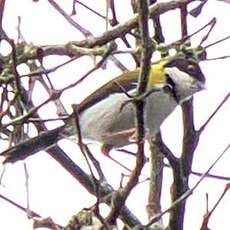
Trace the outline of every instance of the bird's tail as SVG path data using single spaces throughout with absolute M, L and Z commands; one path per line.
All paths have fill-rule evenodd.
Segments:
M 56 145 L 58 141 L 66 137 L 72 136 L 76 134 L 76 130 L 73 125 L 71 120 L 70 120 L 61 126 L 52 130 L 49 130 L 41 132 L 35 137 L 31 138 L 28 139 L 15 145 L 0 153 L 0 156 L 4 156 L 5 158 L 3 163 L 8 163 L 8 162 L 12 163 L 18 161 L 18 160 L 22 160 L 34 154 L 39 151 L 44 151 Z

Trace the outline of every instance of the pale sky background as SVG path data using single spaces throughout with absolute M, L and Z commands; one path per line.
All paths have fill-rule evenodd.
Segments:
M 72 215 L 79 211 L 84 207 L 89 207 L 94 204 L 95 198 L 87 193 L 61 166 L 45 153 L 41 152 L 25 160 L 29 171 L 30 205 L 31 209 L 44 217 L 51 216 L 56 223 L 65 225 Z M 42 0 L 35 4 L 30 0 L 23 0 L 19 1 L 7 0 L 4 21 L 4 28 L 10 37 L 17 38 L 17 16 L 22 16 L 21 31 L 26 41 L 35 44 L 63 44 L 71 40 L 79 40 L 83 39 L 82 35 L 66 22 L 53 8 L 49 6 L 48 1 Z M 223 98 L 229 91 L 230 80 L 229 73 L 230 59 L 223 59 L 218 61 L 202 62 L 201 66 L 206 76 L 207 82 L 207 90 L 195 95 L 195 123 L 197 128 L 207 119 Z M 230 105 L 229 100 L 208 126 L 202 135 L 200 142 L 195 154 L 193 166 L 193 171 L 205 172 L 212 163 L 229 143 L 230 115 Z M 219 181 L 211 179 L 205 179 L 202 183 L 188 200 L 187 213 L 185 220 L 185 230 L 199 229 L 206 210 L 205 193 L 209 193 L 209 202 L 210 208 L 214 205 L 224 189 L 226 181 Z M 217 19 L 217 24 L 206 43 L 207 44 L 222 38 L 230 34 L 230 4 L 222 3 L 220 1 L 210 0 L 201 14 L 198 18 L 189 17 L 189 32 L 193 32 L 208 22 L 214 15 Z M 62 99 L 69 111 L 71 104 L 79 102 L 87 95 L 105 82 L 105 78 L 109 80 L 108 75 L 112 78 L 121 73 L 113 63 L 109 62 L 106 70 L 98 70 L 80 86 L 63 94 Z M 0 188 L 0 192 L 20 204 L 26 206 L 25 180 L 23 162 L 19 162 L 12 165 L 7 165 L 5 174 Z M 82 76 L 94 64 L 91 58 L 85 57 L 60 69 L 51 75 L 55 80 L 54 85 L 57 89 L 67 85 L 75 79 Z M 26 215 L 11 205 L 0 199 L 0 229 L 12 230 L 16 229 L 31 230 L 31 221 L 27 220 Z M 180 153 L 182 130 L 180 108 L 175 111 L 162 126 L 164 139 L 174 153 Z M 216 230 L 226 230 L 230 228 L 230 193 L 228 193 L 216 210 L 210 221 L 209 228 Z M 126 203 L 140 219 L 146 220 L 145 209 L 148 187 L 148 183 L 143 183 L 135 188 L 132 195 Z M 100 161 L 109 182 L 117 189 L 119 183 L 120 173 L 125 171 L 99 153 L 99 146 L 92 146 L 96 156 Z M 98 27 L 103 21 L 99 17 L 89 18 L 92 14 L 86 13 L 79 5 L 77 15 L 73 17 L 96 36 L 105 30 L 105 27 Z M 162 16 L 162 21 L 167 25 L 164 31 L 168 42 L 176 40 L 180 37 L 179 28 L 179 18 L 175 11 Z M 74 143 L 65 140 L 61 143 L 74 161 L 86 168 L 86 164 Z M 212 171 L 214 175 L 230 176 L 229 162 L 230 157 L 228 152 L 218 163 Z M 230 40 L 208 49 L 208 57 L 216 57 L 230 54 Z M 167 180 L 164 181 L 163 197 L 162 202 L 164 208 L 168 207 L 170 200 L 167 195 L 171 180 L 170 170 L 166 169 L 165 173 Z M 132 16 L 128 9 L 129 1 L 119 1 L 119 21 L 123 22 Z M 105 15 L 105 0 L 82 1 L 88 4 Z M 127 166 L 132 167 L 134 161 L 130 157 L 112 153 L 116 158 Z M 52 67 L 62 62 L 67 58 L 54 58 L 50 57 L 45 59 L 47 67 Z M 134 63 L 129 60 L 126 55 L 118 55 L 119 60 L 130 70 L 134 68 Z M 40 111 L 44 117 L 53 117 L 55 113 L 46 113 L 54 108 L 51 104 Z M 45 94 L 42 92 L 37 95 L 33 95 L 37 105 L 45 100 Z M 67 12 L 71 12 L 71 0 L 67 0 L 64 7 Z M 200 178 L 191 175 L 190 187 Z M 193 40 L 195 46 L 204 33 L 202 33 Z M 143 173 L 143 179 L 148 173 L 148 167 L 146 166 Z M 2 44 L 1 50 L 7 53 L 7 46 Z M 92 86 L 92 77 L 99 83 Z M 132 199 L 138 196 L 138 202 Z M 3 142 L 0 150 L 5 147 Z M 60 3 L 64 1 L 56 1 Z

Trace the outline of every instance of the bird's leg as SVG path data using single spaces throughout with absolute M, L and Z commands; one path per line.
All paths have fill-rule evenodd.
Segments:
M 145 135 L 143 141 L 147 140 L 149 144 L 150 144 L 152 140 L 152 136 L 149 130 L 147 128 L 145 131 Z M 136 155 L 136 153 L 129 151 L 125 149 L 117 149 L 117 151 L 128 154 L 135 157 Z M 130 142 L 134 143 L 138 143 L 136 141 L 136 131 L 130 138 L 129 136 Z M 145 157 L 145 162 L 148 162 L 149 160 L 149 159 Z
M 103 144 L 101 148 L 101 152 L 104 154 L 102 155 L 109 156 L 109 153 L 113 147 L 112 145 L 104 144 Z
M 110 152 L 113 147 L 113 146 L 107 144 L 103 144 L 101 148 L 101 151 L 103 154 L 104 155 L 110 159 L 114 162 L 119 165 L 126 170 L 130 172 L 133 171 L 127 167 L 112 157 L 111 157 L 109 153 L 110 153 Z
M 135 143 L 136 141 L 136 128 L 132 128 L 124 130 L 123 130 L 111 133 L 107 133 L 102 136 L 112 138 L 126 139 L 131 143 Z M 111 150 L 114 146 L 107 144 L 103 144 L 101 148 L 102 153 L 113 161 L 118 164 L 125 169 L 129 171 L 131 171 L 131 170 L 113 158 L 109 155 L 109 154 Z M 135 156 L 135 154 L 131 152 L 126 150 L 121 150 L 121 149 L 118 151 L 128 153 L 131 155 Z
M 144 140 L 147 140 L 149 144 L 152 142 L 152 134 L 151 134 L 149 129 L 146 129 L 145 131 L 145 135 Z
M 113 137 L 120 136 L 126 138 L 128 137 L 128 139 L 132 139 L 132 138 L 134 135 L 136 131 L 136 130 L 135 128 L 132 128 L 128 129 L 115 132 L 111 132 L 111 133 L 108 132 L 102 136 L 107 137 Z

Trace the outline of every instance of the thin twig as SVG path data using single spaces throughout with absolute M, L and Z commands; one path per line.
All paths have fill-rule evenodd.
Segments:
M 228 176 L 222 176 L 214 174 L 209 173 L 209 174 L 206 175 L 206 178 L 215 179 L 217 180 L 230 181 L 230 177 Z M 204 174 L 203 172 L 191 171 L 191 175 L 197 176 L 200 177 L 204 175 Z M 172 167 L 168 164 L 164 163 L 164 166 L 168 168 Z
M 20 76 L 17 70 L 17 59 L 16 48 L 15 44 L 13 40 L 12 39 L 10 44 L 12 48 L 12 71 L 14 75 L 15 79 L 16 87 L 15 92 L 16 90 L 15 94 L 17 98 L 17 96 L 19 97 L 19 101 L 23 101 L 21 99 L 21 86 L 22 88 L 21 83 L 21 81 Z
M 115 7 L 115 3 L 114 0 L 109 0 L 109 6 L 111 11 L 112 17 L 113 18 L 109 20 L 112 27 L 113 26 L 114 26 L 118 24 L 119 23 L 117 19 Z M 125 42 L 123 39 L 125 37 L 122 37 L 122 40 Z
M 220 103 L 216 108 L 214 111 L 204 123 L 200 128 L 199 127 L 198 133 L 202 133 L 207 126 L 213 118 L 217 113 L 223 106 L 228 100 L 230 96 L 230 91 L 223 99 Z
M 87 37 L 92 36 L 92 33 L 84 28 L 79 24 L 73 20 L 70 16 L 71 15 L 69 15 L 53 0 L 48 0 L 48 1 L 56 10 L 58 12 L 67 20 L 70 25 L 71 25 L 79 31 L 85 36 Z
M 72 57 L 72 58 L 54 67 L 48 69 L 44 69 L 40 70 L 39 69 L 35 71 L 33 71 L 27 74 L 23 74 L 22 73 L 21 78 L 26 77 L 31 77 L 43 74 L 48 74 L 54 72 L 60 68 L 76 60 L 77 59 L 76 57 Z
M 214 61 L 223 59 L 230 58 L 230 55 L 225 55 L 223 56 L 216 57 L 210 58 L 206 58 L 205 61 Z
M 73 1 L 76 3 L 77 3 L 85 8 L 96 15 L 103 19 L 105 19 L 105 16 L 104 16 L 95 10 L 91 8 L 85 4 L 80 1 L 76 0 Z
M 30 206 L 29 193 L 29 175 L 26 164 L 24 161 L 23 165 L 24 167 L 25 179 L 26 195 L 26 208 L 27 212 L 26 210 L 27 216 L 29 218 L 31 218 Z
M 0 42 L 3 38 L 4 39 L 8 42 L 10 43 L 10 39 L 3 29 L 2 25 L 4 12 L 5 8 L 5 4 L 6 0 L 1 0 L 0 3 Z
M 199 45 L 199 46 L 203 46 L 202 45 L 208 38 L 211 32 L 216 24 L 216 18 L 214 18 L 212 22 L 210 24 L 210 28 L 206 34 L 202 39 Z
M 28 120 L 24 122 L 37 122 L 41 123 L 55 121 L 64 121 L 69 119 L 69 115 L 63 115 L 61 116 L 60 116 L 56 118 L 46 118 L 48 119 L 37 118 L 31 117 L 33 118 L 28 118 Z
M 216 203 L 213 207 L 211 211 L 210 212 L 207 208 L 206 214 L 204 216 L 201 228 L 199 229 L 202 230 L 206 230 L 210 229 L 208 227 L 208 223 L 213 213 L 214 212 L 221 201 L 230 188 L 230 183 L 228 183 L 228 185 L 227 183 L 223 192 L 219 198 Z
M 5 196 L 1 194 L 0 193 L 0 198 L 11 204 L 15 207 L 24 212 L 27 213 L 27 208 L 24 207 L 18 204 Z M 30 216 L 35 217 L 42 217 L 37 213 L 35 212 L 30 210 Z
M 74 114 L 74 118 L 77 136 L 77 142 L 81 151 L 81 153 L 82 153 L 84 157 L 91 174 L 91 176 L 92 176 L 94 180 L 96 180 L 96 176 L 95 178 L 92 168 L 88 159 L 87 154 L 85 150 L 85 145 L 82 140 L 81 127 L 80 129 L 79 117 L 78 110 L 76 105 L 71 106 L 73 107 Z
M 90 70 L 80 78 L 80 79 L 73 83 L 69 85 L 62 89 L 62 91 L 65 91 L 66 90 L 74 87 L 80 83 L 84 80 L 92 73 L 96 70 L 100 68 L 104 63 L 107 59 L 111 53 L 113 49 L 113 47 L 111 44 L 110 48 L 109 46 L 107 51 L 100 61 Z
M 204 49 L 206 49 L 210 48 L 210 47 L 225 41 L 229 39 L 230 39 L 230 35 L 228 36 L 227 36 L 221 39 L 209 44 L 205 46 L 204 45 Z
M 133 18 L 123 23 L 116 26 L 112 29 L 108 31 L 97 37 L 95 37 L 85 40 L 74 42 L 77 46 L 89 47 L 93 47 L 99 45 L 103 45 L 109 42 L 110 41 L 120 37 L 120 35 L 128 33 L 133 29 L 138 26 L 138 16 L 136 13 Z M 159 15 L 171 10 L 175 9 L 180 8 L 181 4 L 188 4 L 196 0 L 174 0 L 167 2 L 163 2 L 152 5 L 149 8 L 149 14 L 150 16 Z
M 52 94 L 54 95 L 52 95 L 47 99 L 39 105 L 36 107 L 31 108 L 26 114 L 19 116 L 9 122 L 5 124 L 0 127 L 0 131 L 5 128 L 11 125 L 14 125 L 25 121 L 26 120 L 30 117 L 42 107 L 48 103 L 54 100 L 54 99 L 59 97 L 63 91 L 58 91 L 56 92 Z

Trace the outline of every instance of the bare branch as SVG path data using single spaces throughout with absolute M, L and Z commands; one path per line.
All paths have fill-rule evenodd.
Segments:
M 0 193 L 0 198 L 4 200 L 20 210 L 26 213 L 27 213 L 27 208 L 24 207 L 20 205 L 8 198 L 1 194 Z M 39 214 L 33 211 L 30 211 L 30 215 L 33 217 L 41 217 Z
M 9 42 L 10 42 L 10 39 L 5 32 L 2 27 L 3 17 L 4 12 L 5 8 L 5 4 L 6 0 L 1 0 L 0 3 L 0 42 L 3 38 L 4 39 Z
M 81 26 L 70 17 L 54 0 L 48 0 L 49 2 L 57 11 L 58 12 L 67 20 L 70 24 L 71 25 L 78 30 L 84 35 L 87 37 L 92 36 L 92 33 L 87 30 Z
M 83 186 L 88 190 L 88 192 L 94 195 L 98 195 L 96 190 L 95 189 L 95 182 L 93 178 L 87 174 L 69 158 L 63 150 L 57 146 L 55 146 L 51 148 L 46 151 L 63 167 Z M 113 198 L 112 194 L 114 194 L 114 189 L 106 182 L 100 183 L 100 181 L 97 181 L 97 185 L 99 188 L 100 194 L 100 198 L 101 202 L 106 202 L 109 206 L 111 203 Z M 140 222 L 125 205 L 124 205 L 120 211 L 120 217 L 128 226 L 133 227 L 137 225 L 140 225 Z
M 212 169 L 219 161 L 228 151 L 230 148 L 230 144 L 228 144 L 226 148 L 223 151 L 211 165 L 207 170 L 202 176 L 199 180 L 192 188 L 188 190 L 183 194 L 176 200 L 172 203 L 170 207 L 165 210 L 161 213 L 158 214 L 152 218 L 146 226 L 146 227 L 150 226 L 157 221 L 164 215 L 169 212 L 173 209 L 179 204 L 185 201 L 194 191 L 206 177 Z
M 119 192 L 115 195 L 114 208 L 113 206 L 107 218 L 108 223 L 112 224 L 116 223 L 116 220 L 119 215 L 121 209 L 124 205 L 127 198 L 131 191 L 136 185 L 138 182 L 139 177 L 145 161 L 144 156 L 144 144 L 143 142 L 145 134 L 144 127 L 144 101 L 135 101 L 136 113 L 137 135 L 137 148 L 136 165 L 130 176 L 130 178 L 125 187 Z M 142 45 L 143 48 L 142 53 L 141 68 L 139 76 L 139 81 L 137 89 L 137 96 L 145 93 L 147 85 L 148 78 L 148 74 L 150 69 L 151 59 L 153 48 L 152 43 L 150 43 L 149 33 L 148 26 L 148 5 L 147 1 L 138 0 L 139 23 L 140 33 L 141 33 Z
M 120 35 L 125 34 L 129 32 L 134 28 L 138 26 L 138 15 L 135 15 L 133 18 L 123 23 L 116 26 L 112 29 L 108 31 L 97 37 L 90 38 L 90 39 L 77 42 L 73 42 L 75 45 L 85 47 L 93 47 L 98 45 L 100 46 L 105 44 L 110 41 L 120 37 Z M 188 3 L 192 2 L 196 0 L 174 0 L 167 2 L 163 2 L 155 4 L 149 7 L 149 14 L 150 16 L 159 15 L 171 10 L 178 8 L 180 8 L 181 4 L 185 3 L 186 4 L 190 4 Z
M 93 9 L 89 7 L 85 4 L 80 1 L 76 0 L 74 0 L 74 3 L 77 3 L 87 9 L 91 12 L 103 19 L 105 19 L 105 16 L 104 16 L 98 12 Z
M 207 210 L 207 212 L 204 216 L 201 228 L 199 229 L 202 230 L 206 230 L 210 229 L 208 227 L 208 223 L 212 215 L 219 204 L 223 198 L 230 188 L 230 183 L 228 183 L 228 185 L 227 183 L 223 192 L 216 203 L 213 207 L 211 211 Z
M 212 119 L 223 106 L 228 100 L 230 96 L 230 91 L 224 98 L 214 111 L 210 116 L 200 128 L 199 127 L 198 133 L 201 134 L 210 122 Z

